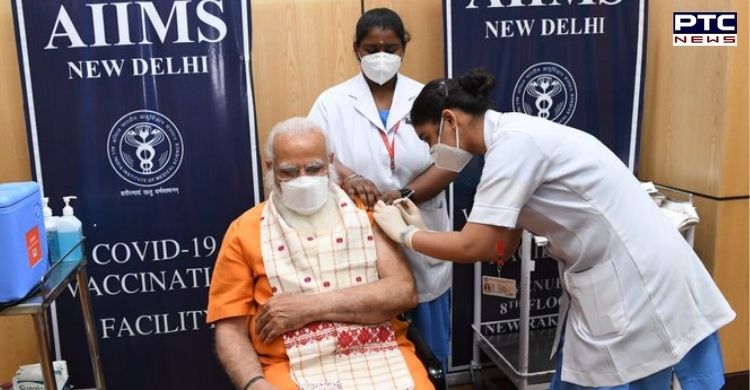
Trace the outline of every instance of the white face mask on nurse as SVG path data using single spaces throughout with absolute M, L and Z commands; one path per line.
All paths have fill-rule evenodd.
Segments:
M 438 141 L 430 149 L 431 156 L 434 163 L 437 167 L 454 172 L 461 172 L 471 160 L 473 156 L 472 154 L 460 148 L 460 144 L 459 129 L 457 125 L 455 128 L 455 134 L 456 146 L 451 146 L 441 143 L 442 134 L 445 122 L 443 118 L 441 117 L 438 133 Z
M 405 43 L 392 28 L 374 27 L 363 37 L 357 42 L 355 42 L 354 51 L 360 62 L 360 66 L 363 74 L 367 79 L 381 86 L 393 79 L 399 71 L 404 53 Z

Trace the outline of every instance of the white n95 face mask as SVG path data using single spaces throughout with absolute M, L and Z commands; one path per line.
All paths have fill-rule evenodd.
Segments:
M 329 196 L 329 179 L 327 175 L 325 176 L 304 176 L 288 181 L 280 183 L 282 194 L 281 200 L 285 206 L 301 215 L 310 215 L 321 209 L 325 204 Z
M 471 153 L 459 148 L 459 136 L 458 127 L 456 127 L 456 146 L 454 147 L 440 143 L 444 123 L 441 117 L 439 128 L 439 134 L 437 143 L 430 148 L 430 154 L 435 165 L 440 168 L 455 172 L 461 172 L 464 168 L 471 160 L 473 156 Z
M 379 52 L 367 55 L 360 58 L 362 72 L 367 78 L 380 85 L 382 85 L 393 78 L 399 70 L 401 63 L 401 57 L 395 54 L 383 52 Z

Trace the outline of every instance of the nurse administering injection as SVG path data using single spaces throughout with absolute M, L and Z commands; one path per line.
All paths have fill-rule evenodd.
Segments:
M 511 256 L 518 244 L 522 228 L 549 239 L 548 253 L 559 262 L 563 289 L 554 354 L 557 367 L 551 389 L 669 389 L 674 374 L 684 389 L 717 390 L 724 384 L 723 365 L 716 331 L 736 316 L 695 253 L 655 205 L 626 166 L 606 146 L 587 133 L 540 118 L 518 113 L 503 113 L 491 110 L 489 96 L 495 83 L 490 75 L 477 70 L 455 79 L 436 80 L 427 84 L 413 103 L 411 121 L 419 138 L 430 146 L 435 166 L 459 173 L 474 155 L 484 155 L 485 163 L 470 216 L 460 232 L 433 232 L 423 226 L 418 208 L 408 199 L 390 206 L 380 201 L 375 207 L 375 220 L 391 239 L 415 251 L 437 258 L 466 263 L 497 258 L 496 249 L 499 240 L 506 249 L 504 256 Z

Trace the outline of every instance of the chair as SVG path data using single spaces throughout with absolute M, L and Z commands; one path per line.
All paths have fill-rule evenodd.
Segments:
M 430 380 L 437 390 L 443 390 L 447 389 L 446 376 L 442 364 L 437 358 L 424 340 L 418 329 L 413 325 L 410 313 L 405 313 L 400 317 L 409 324 L 407 332 L 407 338 L 414 344 L 417 357 L 426 369 Z

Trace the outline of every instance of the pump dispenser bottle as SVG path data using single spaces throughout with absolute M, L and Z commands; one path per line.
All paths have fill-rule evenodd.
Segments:
M 58 231 L 59 255 L 64 256 L 79 243 L 82 238 L 82 222 L 74 215 L 74 211 L 70 204 L 70 199 L 77 199 L 76 195 L 63 197 L 65 205 L 63 209 L 63 216 L 58 219 Z M 69 254 L 65 261 L 77 261 L 81 259 L 82 255 L 81 247 L 79 245 L 73 252 Z
M 43 198 L 44 208 L 43 214 L 44 216 L 44 224 L 46 233 L 49 257 L 48 255 L 48 260 L 51 265 L 57 262 L 60 258 L 58 235 L 58 223 L 59 217 L 52 215 L 52 211 L 48 204 L 49 200 L 48 196 Z

